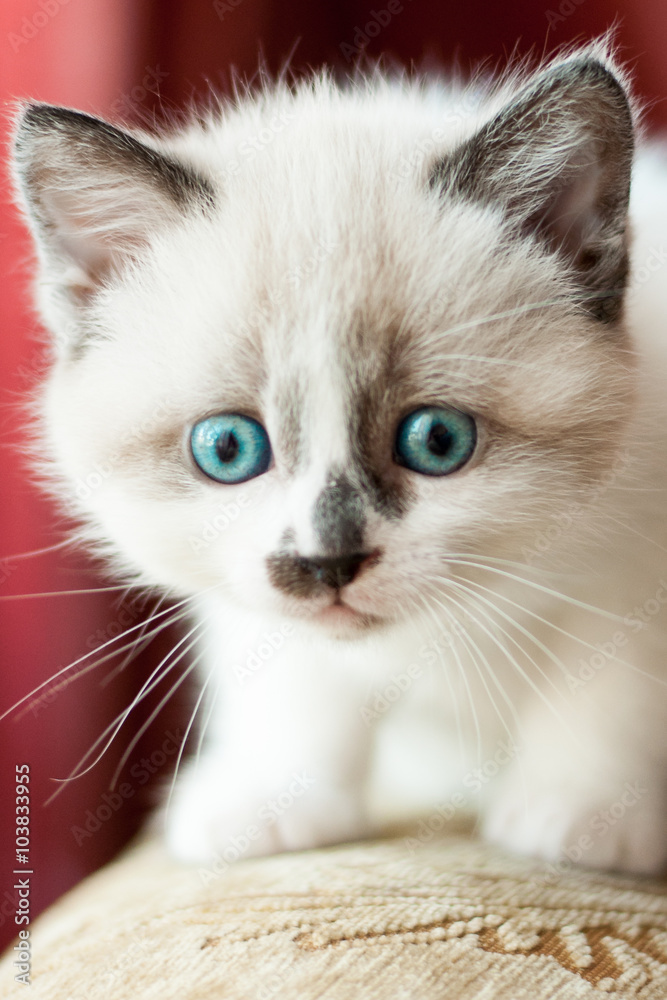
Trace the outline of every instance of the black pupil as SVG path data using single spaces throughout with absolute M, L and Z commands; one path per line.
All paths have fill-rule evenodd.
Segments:
M 226 463 L 232 462 L 236 457 L 239 451 L 239 444 L 235 434 L 231 431 L 224 431 L 219 437 L 216 443 L 216 452 L 221 462 Z
M 452 442 L 452 435 L 445 425 L 441 423 L 436 423 L 431 426 L 428 435 L 427 442 L 427 446 L 430 452 L 436 456 L 443 457 L 449 452 Z

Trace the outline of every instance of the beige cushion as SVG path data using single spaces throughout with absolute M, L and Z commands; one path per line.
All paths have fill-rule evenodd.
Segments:
M 306 853 L 243 861 L 220 875 L 176 865 L 155 842 L 140 845 L 72 891 L 32 928 L 32 990 L 13 983 L 12 955 L 0 967 L 0 996 L 47 1000 L 173 1000 L 272 1000 L 358 1000 L 522 1000 L 572 1000 L 605 996 L 667 999 L 667 885 L 571 869 L 551 876 L 543 863 L 508 858 L 466 836 L 451 836 L 423 845 L 401 838 Z

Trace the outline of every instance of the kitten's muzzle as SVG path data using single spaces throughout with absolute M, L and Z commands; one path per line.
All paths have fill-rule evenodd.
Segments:
M 318 556 L 309 558 L 288 554 L 272 555 L 268 560 L 269 578 L 274 586 L 291 596 L 302 597 L 312 597 L 322 592 L 323 587 L 339 590 L 352 582 L 364 568 L 375 564 L 381 555 L 378 551 L 372 552 L 356 552 L 332 557 Z
M 330 587 L 339 589 L 348 584 L 356 577 L 362 565 L 369 557 L 369 553 L 355 553 L 347 556 L 332 558 L 318 558 L 312 559 L 298 558 L 297 562 L 302 569 L 309 574 L 319 583 L 323 583 Z

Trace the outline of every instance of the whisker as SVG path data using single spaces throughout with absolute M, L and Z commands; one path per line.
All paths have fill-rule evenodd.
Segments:
M 506 703 L 515 722 L 520 727 L 518 715 L 515 708 L 504 689 L 498 680 L 487 658 L 479 646 L 467 630 L 462 638 L 466 643 L 471 643 L 481 660 L 499 693 Z M 475 658 L 473 658 L 473 663 L 478 673 L 486 694 L 508 736 L 512 739 L 513 735 L 489 688 L 486 678 Z M 449 593 L 446 598 L 465 615 L 465 610 L 457 600 Z M 437 599 L 433 598 L 443 611 L 456 621 L 455 616 Z M 490 631 L 484 626 L 474 616 L 470 615 L 475 623 L 487 634 L 492 637 Z
M 181 743 L 176 760 L 175 767 L 166 804 L 165 814 L 168 815 L 182 759 L 189 735 L 195 721 L 198 712 L 206 693 L 209 684 L 215 672 L 215 665 L 213 665 L 209 671 L 196 702 L 192 712 Z M 202 657 L 208 652 L 208 648 L 202 653 Z M 201 740 L 198 746 L 198 752 L 201 746 Z M 210 719 L 210 713 L 206 720 Z M 199 752 L 197 758 L 197 763 L 199 759 Z
M 663 552 L 667 552 L 667 548 L 651 538 L 645 535 L 637 529 L 633 528 L 632 526 L 621 521 L 614 517 L 606 511 L 601 511 L 601 514 L 608 520 L 620 526 L 624 530 L 626 530 L 639 537 L 643 540 L 647 542 L 652 546 Z
M 187 632 L 163 658 L 151 674 L 131 703 L 124 711 L 123 716 L 116 731 L 118 732 L 132 711 L 150 692 L 156 688 L 167 675 L 190 651 L 200 640 L 199 632 L 205 627 L 205 623 L 199 621 Z M 111 788 L 115 786 L 116 779 L 135 744 L 133 741 L 122 758 L 112 779 Z M 179 648 L 185 644 L 192 635 L 195 635 L 195 639 L 186 645 L 177 656 L 169 662 Z M 165 669 L 159 673 L 164 664 L 168 664 Z M 199 657 L 194 662 L 199 662 Z M 156 678 L 151 683 L 152 678 Z
M 483 602 L 524 635 L 527 639 L 535 644 L 567 676 L 568 671 L 564 663 L 544 644 L 540 640 L 521 625 L 518 621 L 507 614 L 499 608 L 492 602 L 471 590 L 463 578 L 455 577 L 459 581 L 464 581 L 454 584 Z M 501 626 L 497 625 L 499 629 L 519 650 L 530 662 L 552 688 L 557 695 L 567 703 L 567 698 L 543 669 L 525 648 L 521 646 L 515 638 Z
M 591 611 L 601 616 L 614 621 L 622 622 L 624 617 L 591 605 L 563 593 L 507 571 L 503 570 L 498 567 L 477 562 L 459 557 L 454 557 L 447 555 L 447 560 L 455 565 L 468 566 L 485 570 L 496 573 L 545 593 L 576 607 Z
M 39 684 L 0 715 L 0 721 L 38 692 L 77 665 L 95 653 L 100 651 L 123 639 L 133 632 L 144 627 L 147 622 L 140 622 L 108 640 L 97 648 L 86 653 L 61 669 Z M 184 598 L 162 611 L 157 612 L 147 620 L 148 624 L 160 617 L 194 602 L 205 594 L 222 588 L 220 584 L 215 584 L 203 590 L 197 595 Z M 122 648 L 114 650 L 112 655 L 117 655 L 130 647 L 126 646 Z M 76 674 L 71 680 L 75 680 L 84 673 L 87 669 Z M 185 613 L 173 620 L 178 621 L 180 617 L 186 617 Z M 123 585 L 126 590 L 128 585 Z M 173 624 L 172 620 L 168 624 Z
M 192 634 L 202 628 L 199 622 L 183 637 L 176 644 L 162 659 L 158 665 L 154 668 L 128 706 L 119 713 L 98 737 L 67 777 L 63 779 L 53 778 L 52 780 L 61 783 L 66 783 L 76 780 L 86 774 L 96 766 L 113 742 L 115 738 L 133 709 L 164 679 L 171 670 L 196 643 L 196 639 L 182 651 L 176 658 L 169 662 L 176 650 L 186 642 Z M 103 748 L 93 762 L 84 771 L 78 771 L 79 767 L 92 755 L 110 732 L 110 736 Z
M 533 617 L 541 623 L 547 626 L 584 647 L 598 653 L 600 652 L 599 647 L 571 633 L 547 619 L 541 616 L 531 609 L 518 604 L 506 595 L 492 590 L 476 581 L 465 580 L 466 583 L 488 592 L 517 608 L 519 610 Z M 667 686 L 667 681 L 639 668 L 634 664 L 619 657 L 606 654 L 609 660 L 624 666 L 645 677 L 663 686 Z M 564 673 L 569 674 L 564 664 L 559 660 Z M 459 577 L 455 579 L 464 579 Z
M 473 558 L 483 563 L 505 566 L 519 570 L 531 570 L 536 571 L 536 568 L 523 561 L 488 555 L 480 553 L 476 553 L 472 557 L 470 552 L 452 552 L 442 550 L 442 561 Z M 431 554 L 433 551 L 432 547 L 415 545 L 412 551 L 418 554 L 424 553 Z M 545 576 L 556 575 L 540 567 L 539 571 L 541 575 Z
M 66 538 L 52 545 L 29 551 L 7 556 L 0 557 L 0 563 L 13 563 L 18 561 L 36 556 L 53 552 L 69 547 L 75 548 L 78 544 L 75 539 L 70 538 Z
M 478 362 L 495 365 L 509 367 L 514 367 L 524 369 L 535 369 L 539 371 L 544 371 L 544 365 L 534 362 L 523 362 L 505 358 L 470 354 L 465 354 L 447 353 L 449 354 L 439 355 L 439 360 L 444 361 L 455 361 Z M 463 373 L 457 372 L 457 379 Z
M 117 649 L 112 650 L 103 656 L 82 667 L 74 675 L 64 678 L 51 689 L 60 693 L 71 684 L 126 651 L 131 651 L 120 666 L 125 667 L 138 655 L 149 646 L 155 636 L 172 624 L 182 620 L 183 615 L 178 614 L 170 619 L 165 619 L 146 635 L 143 642 L 138 639 L 134 639 Z M 39 704 L 41 699 L 39 695 L 26 705 L 16 717 L 16 722 L 24 717 L 34 706 Z M 100 681 L 101 687 L 118 671 L 114 670 Z
M 574 296 L 550 298 L 524 304 L 511 309 L 485 315 L 455 325 L 439 333 L 440 337 L 451 336 L 455 334 L 500 320 L 522 316 L 528 313 L 552 306 L 562 306 L 564 302 L 569 302 L 573 300 Z M 581 296 L 583 302 L 587 297 Z
M 440 661 L 440 665 L 444 672 L 454 708 L 461 767 L 465 766 L 466 756 L 459 700 L 454 689 L 448 666 L 444 661 L 439 649 L 438 654 Z M 458 650 L 453 641 L 450 647 L 459 673 L 466 689 L 471 712 L 476 733 L 476 747 L 478 759 L 481 759 L 481 732 L 475 706 L 463 668 Z M 429 613 L 436 623 L 440 625 L 433 611 L 429 607 L 425 597 L 421 595 L 425 611 Z M 416 601 L 412 601 L 413 605 L 416 605 Z
M 130 647 L 129 651 L 122 661 L 107 673 L 100 681 L 100 687 L 106 687 L 121 673 L 125 671 L 130 664 L 144 653 L 149 648 L 156 636 L 170 626 L 182 621 L 186 616 L 180 614 L 171 619 L 165 619 L 161 626 L 150 632 L 138 635 L 132 644 L 128 644 Z M 119 655 L 120 651 L 114 652 L 113 656 Z
M 203 650 L 199 655 L 195 657 L 191 663 L 167 693 L 161 700 L 154 710 L 140 728 L 123 755 L 116 769 L 109 787 L 113 790 L 120 774 L 132 751 L 136 745 L 162 709 L 171 698 L 175 692 L 195 669 L 205 654 Z
M 152 620 L 152 616 L 143 621 L 144 628 L 140 629 L 139 633 L 134 641 L 136 645 L 131 649 L 127 656 L 100 681 L 100 686 L 105 687 L 117 676 L 125 670 L 129 664 L 147 648 L 154 637 L 155 633 L 146 634 L 145 630 Z M 182 621 L 190 613 L 187 611 L 179 611 L 175 619 L 171 619 L 165 623 L 164 628 L 178 621 Z M 167 599 L 167 594 L 162 594 L 152 610 L 151 615 L 156 614 Z M 118 650 L 115 655 L 122 651 Z
M 156 688 L 196 643 L 196 639 L 159 673 L 158 672 L 174 652 L 173 648 L 163 659 L 158 667 L 154 669 L 139 693 L 128 707 L 117 715 L 80 759 L 67 777 L 50 779 L 60 786 L 43 804 L 47 805 L 59 795 L 70 782 L 77 780 L 87 774 L 97 765 L 111 745 L 125 722 L 131 710 L 135 707 Z M 110 736 L 102 749 L 92 762 L 84 770 L 79 769 L 111 732 Z M 119 772 L 128 757 L 124 756 L 121 764 L 114 774 L 109 787 L 113 790 Z M 134 746 L 136 741 L 131 744 L 130 751 Z M 191 672 L 189 667 L 186 673 Z
M 213 712 L 219 693 L 223 680 L 222 672 L 219 672 L 218 680 L 209 705 L 206 716 L 202 725 L 197 744 L 197 748 L 195 756 L 195 760 L 198 766 L 205 737 Z M 207 652 L 210 647 L 209 645 Z
M 80 589 L 21 594 L 0 595 L 0 601 L 19 600 L 24 600 L 32 598 L 41 598 L 59 596 L 77 596 L 110 592 L 127 589 L 127 584 L 119 584 L 119 585 L 94 588 Z
M 558 711 L 553 704 L 525 670 L 521 666 L 513 655 L 500 643 L 495 638 L 490 632 L 489 637 L 497 644 L 499 649 L 504 652 L 511 664 L 515 667 L 522 678 L 526 681 L 533 691 L 545 705 L 563 727 L 564 729 L 576 742 L 581 743 L 579 737 L 572 731 L 571 727 Z M 525 650 L 521 650 L 537 668 L 543 676 L 545 676 L 530 655 Z M 558 692 L 563 699 L 567 705 L 567 700 L 562 692 Z M 455 587 L 460 588 L 462 585 L 452 582 Z M 552 687 L 553 682 L 549 681 Z
M 130 633 L 142 628 L 145 623 L 140 622 L 114 637 L 108 640 L 96 649 L 89 651 L 56 672 L 17 701 L 0 715 L 0 722 L 25 702 L 47 686 L 95 653 L 100 651 L 127 637 Z M 150 622 L 177 609 L 181 606 L 193 600 L 192 598 L 187 598 L 169 608 L 155 614 L 149 621 Z M 95 662 L 96 666 L 125 650 L 129 646 L 125 646 L 120 649 L 115 649 L 104 658 Z M 69 683 L 95 667 L 87 667 L 63 683 Z

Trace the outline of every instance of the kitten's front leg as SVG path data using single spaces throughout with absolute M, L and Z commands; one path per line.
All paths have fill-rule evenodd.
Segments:
M 369 756 L 369 731 L 359 715 L 364 694 L 356 677 L 343 673 L 336 658 L 293 640 L 249 677 L 225 668 L 216 708 L 212 714 L 208 743 L 198 762 L 191 762 L 179 780 L 166 817 L 167 842 L 173 854 L 186 862 L 206 862 L 219 857 L 226 862 L 253 855 L 310 848 L 359 838 L 369 833 L 363 803 Z
M 539 857 L 551 862 L 566 861 L 594 867 L 644 874 L 659 873 L 667 863 L 667 773 L 661 700 L 655 698 L 656 683 L 638 677 L 628 669 L 608 663 L 605 674 L 591 682 L 587 688 L 573 692 L 569 707 L 558 702 L 558 719 L 541 704 L 528 719 L 521 754 L 510 763 L 493 790 L 482 822 L 486 837 L 516 853 Z

